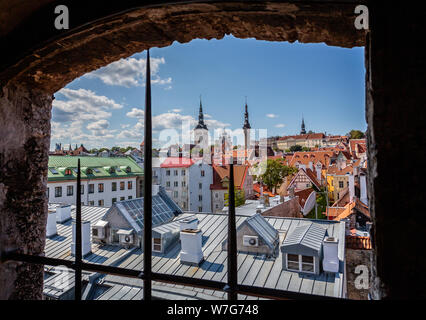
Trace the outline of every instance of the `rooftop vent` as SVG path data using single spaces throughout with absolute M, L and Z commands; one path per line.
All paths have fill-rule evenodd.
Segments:
M 63 223 L 68 220 L 71 219 L 71 205 L 61 205 L 56 208 L 56 222 L 61 223 Z
M 180 220 L 180 229 L 181 231 L 187 229 L 197 229 L 199 221 L 197 217 L 193 216 L 192 217 L 188 217 L 184 219 Z
M 326 237 L 323 242 L 324 257 L 323 260 L 323 270 L 326 272 L 335 273 L 339 272 L 339 268 L 338 247 L 338 239 L 334 237 Z
M 199 229 L 185 229 L 180 232 L 181 247 L 182 247 L 180 255 L 180 259 L 181 263 L 185 264 L 194 265 L 198 265 L 204 260 L 202 249 L 202 231 Z
M 56 212 L 54 211 L 49 210 L 48 214 L 46 230 L 46 237 L 51 237 L 57 234 L 56 219 Z
M 83 221 L 82 224 L 81 228 L 82 244 L 82 255 L 83 257 L 90 253 L 91 251 L 91 234 L 90 221 Z M 74 257 L 75 253 L 76 239 L 76 222 L 72 222 L 72 238 L 71 249 L 71 253 Z

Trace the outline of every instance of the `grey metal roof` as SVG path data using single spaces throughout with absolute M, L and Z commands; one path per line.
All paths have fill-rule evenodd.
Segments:
M 282 244 L 282 249 L 290 246 L 301 245 L 319 252 L 321 251 L 322 244 L 324 237 L 326 233 L 326 228 L 322 227 L 322 226 L 315 223 L 311 223 L 306 225 L 300 226 L 294 229 L 294 231 L 286 237 Z
M 280 244 L 298 227 L 313 224 L 327 230 L 328 235 L 339 239 L 338 250 L 338 256 L 341 262 L 339 273 L 333 274 L 308 275 L 290 271 L 282 270 L 282 252 L 275 258 L 268 258 L 259 254 L 238 253 L 238 282 L 243 284 L 313 294 L 338 297 L 342 297 L 344 278 L 344 263 L 345 231 L 344 222 L 274 217 L 265 217 L 269 224 L 279 231 Z M 203 243 L 204 261 L 198 266 L 181 265 L 179 255 L 181 247 L 179 240 L 164 253 L 153 253 L 152 262 L 153 271 L 168 274 L 180 275 L 193 278 L 226 281 L 227 275 L 227 251 L 222 250 L 222 242 L 227 238 L 227 215 L 217 214 L 196 214 L 203 233 Z M 83 259 L 92 263 L 115 264 L 118 266 L 143 271 L 143 250 L 139 249 L 131 251 L 116 245 L 102 245 L 93 244 L 92 253 Z M 143 298 L 143 280 L 111 275 L 107 275 L 100 278 L 99 289 L 95 285 L 95 290 L 99 290 L 93 297 L 102 300 L 139 299 Z M 153 297 L 168 299 L 226 299 L 225 293 L 221 291 L 210 290 L 153 282 Z M 58 235 L 46 241 L 46 256 L 70 260 L 71 222 L 63 224 L 57 224 L 58 230 Z M 83 220 L 91 220 L 93 225 L 106 212 L 107 208 L 102 208 L 82 206 Z M 237 227 L 249 217 L 237 216 Z M 180 214 L 171 224 L 184 217 L 193 216 L 192 214 Z M 239 299 L 258 299 L 250 296 L 239 295 Z M 74 207 L 71 214 L 74 215 Z
M 118 211 L 129 223 L 136 232 L 141 233 L 144 227 L 144 220 L 143 215 L 144 211 L 143 207 L 144 203 L 143 198 L 138 198 L 134 199 L 126 200 L 114 203 L 113 205 L 106 214 L 107 215 L 114 211 Z M 160 189 L 157 195 L 152 196 L 152 224 L 154 227 L 172 221 L 176 215 L 182 213 L 181 209 L 174 203 L 164 191 Z
M 262 216 L 260 214 L 256 214 L 246 219 L 246 223 L 250 225 L 256 232 L 260 237 L 262 237 L 266 244 L 272 249 L 274 249 L 278 235 L 278 231 Z

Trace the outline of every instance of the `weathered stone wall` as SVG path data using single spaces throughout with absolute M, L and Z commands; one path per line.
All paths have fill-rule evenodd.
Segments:
M 45 226 L 47 215 L 47 199 L 46 194 L 48 153 L 50 142 L 50 121 L 52 96 L 36 90 L 30 91 L 22 87 L 11 86 L 2 88 L 0 92 L 0 252 L 18 249 L 22 253 L 38 255 L 43 253 L 45 241 Z M 43 267 L 39 266 L 12 262 L 0 264 L 0 299 L 42 299 Z
M 262 216 L 266 216 L 264 217 L 270 216 L 287 217 L 291 217 L 302 218 L 303 216 L 301 213 L 301 207 L 300 207 L 298 198 L 297 196 L 292 199 L 282 203 L 263 212 L 262 211 Z
M 16 62 L 11 69 L 0 71 L 0 82 L 12 81 L 35 86 L 52 94 L 77 77 L 115 61 L 152 47 L 164 47 L 170 45 L 175 41 L 185 43 L 197 38 L 212 39 L 221 39 L 229 33 L 239 38 L 254 38 L 261 40 L 312 43 L 324 42 L 328 44 L 345 47 L 363 46 L 366 32 L 354 29 L 355 16 L 354 12 L 355 4 L 332 4 L 330 1 L 326 4 L 318 2 L 314 4 L 259 1 L 241 2 L 234 1 L 226 2 L 192 3 L 168 5 L 159 5 L 149 8 L 140 8 L 112 16 L 100 16 L 98 20 L 78 29 L 75 20 L 85 25 L 84 17 L 95 17 L 98 12 L 105 13 L 109 10 L 105 3 L 102 9 L 85 1 L 81 7 L 74 0 L 69 6 L 71 28 L 77 28 L 74 32 L 60 32 L 53 27 L 53 7 L 31 20 L 3 39 L 4 43 L 14 44 L 17 39 L 21 40 L 15 45 L 9 45 L 2 50 L 5 55 L 0 64 L 5 61 L 13 61 L 25 50 L 30 50 L 31 54 Z M 58 38 L 36 49 L 30 49 L 31 45 L 36 45 L 52 37 Z M 48 18 L 52 23 L 39 23 Z M 115 3 L 110 8 L 115 8 L 120 5 Z M 15 47 L 19 48 L 20 52 L 14 52 Z
M 368 300 L 368 295 L 371 284 L 371 272 L 372 250 L 358 250 L 350 249 L 346 248 L 345 256 L 346 260 L 346 270 L 347 292 L 347 298 L 355 300 Z M 358 276 L 364 277 L 367 284 L 369 284 L 368 289 L 361 289 L 356 288 L 355 283 Z M 355 274 L 356 267 L 362 265 L 366 267 L 368 271 L 368 275 L 360 272 Z
M 369 198 L 370 209 L 374 223 L 372 240 L 375 251 L 372 273 L 375 281 L 372 291 L 373 298 L 426 298 L 426 259 L 425 248 L 426 222 L 424 211 L 425 190 L 423 169 L 426 162 L 425 142 L 426 104 L 426 56 L 421 44 L 426 32 L 426 11 L 418 10 L 404 3 L 382 6 L 375 1 L 369 5 L 370 13 L 370 34 L 367 41 L 366 56 L 366 115 L 369 128 L 368 135 L 368 180 L 370 193 Z

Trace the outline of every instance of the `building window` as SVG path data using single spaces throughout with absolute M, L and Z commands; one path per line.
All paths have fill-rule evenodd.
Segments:
M 115 204 L 113 203 L 117 202 L 117 198 L 112 198 L 112 203 Z
M 182 187 L 185 187 L 186 185 L 186 181 L 182 181 Z
M 71 185 L 72 186 L 67 186 L 67 196 L 72 196 L 73 194 L 73 186 Z
M 215 197 L 217 200 L 218 196 L 218 193 L 215 193 Z
M 65 175 L 72 175 L 72 170 L 70 169 L 66 169 L 65 171 Z
M 202 207 L 198 207 L 198 212 L 202 212 Z
M 290 270 L 306 272 L 310 273 L 314 273 L 315 271 L 315 258 L 312 256 L 308 256 L 292 254 L 287 254 L 287 269 Z
M 166 176 L 170 176 L 170 170 L 166 170 Z
M 84 185 L 81 185 L 81 194 L 84 194 Z
M 201 177 L 204 177 L 205 175 L 205 171 L 203 170 L 201 170 Z
M 94 201 L 89 201 L 88 205 L 90 206 L 94 206 Z M 96 230 L 98 229 L 93 229 Z
M 89 184 L 89 189 L 88 193 L 91 194 L 95 193 L 94 192 L 94 184 Z
M 98 203 L 99 206 L 104 206 L 104 200 L 99 200 Z
M 339 181 L 339 188 L 343 188 L 344 186 L 344 182 L 343 181 Z
M 124 201 L 125 199 L 125 197 L 120 197 L 120 201 Z
M 299 271 L 299 255 L 291 254 L 287 254 L 287 269 L 292 270 Z
M 55 187 L 55 197 L 61 197 L 62 195 L 62 187 Z
M 110 190 L 115 191 L 117 190 L 117 183 L 116 182 L 112 182 L 112 189 Z
M 174 170 L 174 176 L 178 176 L 178 170 Z
M 132 199 L 132 196 L 128 196 L 128 199 Z
M 178 181 L 174 181 L 174 187 L 178 187 Z
M 186 209 L 186 202 L 183 202 L 182 205 L 183 205 L 183 209 Z
M 153 238 L 153 245 L 152 250 L 157 252 L 161 252 L 162 248 L 161 247 L 161 238 Z
M 49 198 L 50 188 L 47 188 L 47 198 Z
M 174 198 L 178 198 L 178 191 L 174 191 Z
M 181 175 L 184 176 L 185 176 L 186 172 L 183 168 L 181 171 Z
M 166 183 L 166 187 L 170 187 L 170 181 L 167 181 Z
M 98 192 L 100 193 L 104 192 L 104 184 L 103 183 L 99 183 L 98 186 Z
M 217 204 L 215 206 L 217 210 L 219 207 L 219 205 Z
M 199 195 L 198 199 L 199 197 L 199 201 L 202 201 L 202 195 Z
M 122 181 L 120 183 L 120 190 L 125 190 L 125 183 L 126 182 Z
M 202 183 L 199 183 L 199 188 L 201 191 L 202 187 Z
M 128 181 L 128 190 L 132 190 L 132 181 Z
M 301 256 L 302 260 L 302 271 L 309 272 L 314 272 L 314 257 L 312 256 Z

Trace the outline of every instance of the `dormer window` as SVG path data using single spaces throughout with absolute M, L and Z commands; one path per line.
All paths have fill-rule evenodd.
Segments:
M 128 174 L 129 173 L 131 172 L 131 167 L 129 166 L 127 166 L 125 170 Z
M 86 170 L 86 174 L 93 174 L 93 170 L 91 168 L 87 168 Z
M 70 169 L 65 169 L 65 175 L 72 175 L 72 170 Z

